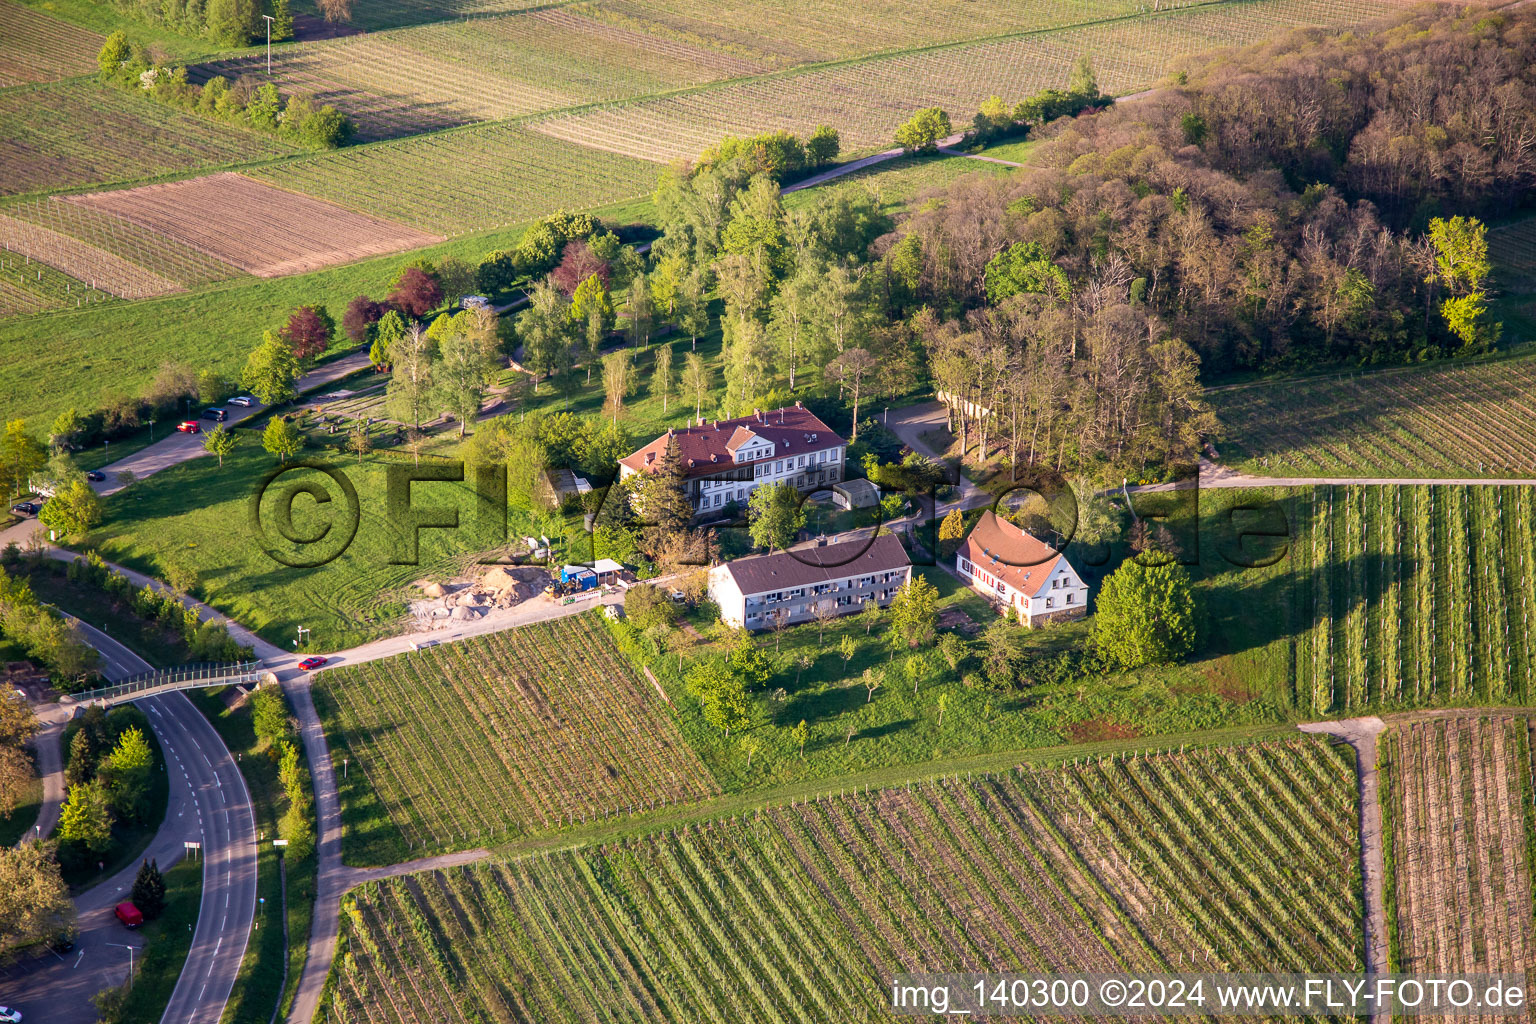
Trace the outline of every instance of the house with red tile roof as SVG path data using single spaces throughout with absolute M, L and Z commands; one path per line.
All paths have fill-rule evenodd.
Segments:
M 760 484 L 787 481 L 805 492 L 827 489 L 844 479 L 847 442 L 798 402 L 793 406 L 723 421 L 704 420 L 683 430 L 672 429 L 619 462 L 619 479 L 639 473 L 659 471 L 669 444 L 676 442 L 684 473 L 689 500 L 700 515 L 715 511 L 734 501 L 744 506 L 750 492 Z
M 1060 620 L 1079 618 L 1087 613 L 1088 587 L 1064 555 L 1049 545 L 989 510 L 984 513 L 956 554 L 956 569 L 969 585 L 990 599 L 1004 615 L 1017 616 L 1025 625 L 1036 626 Z

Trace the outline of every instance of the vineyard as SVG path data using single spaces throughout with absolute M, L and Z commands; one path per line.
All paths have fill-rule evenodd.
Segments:
M 260 277 L 268 277 L 305 272 L 335 263 L 429 245 L 442 239 L 342 208 L 333 204 L 266 185 L 242 175 L 227 172 L 175 182 L 72 196 L 66 202 L 111 214 Z
M 488 15 L 509 13 L 541 5 L 541 0 L 370 0 L 365 4 L 356 5 L 350 24 L 366 31 L 370 31 L 449 20 L 464 19 Z M 294 12 L 319 16 L 320 10 L 314 0 L 301 0 L 293 6 Z
M 1531 843 L 1536 764 L 1532 759 L 1532 730 L 1529 718 L 1504 716 L 1487 718 L 1453 717 L 1399 723 L 1385 738 L 1382 761 L 1387 770 L 1386 807 L 1391 825 L 1396 911 L 1395 969 L 1407 972 L 1525 972 L 1536 959 L 1536 930 L 1533 926 Z M 1529 1013 L 1514 1019 L 1530 1021 Z
M 143 178 L 205 167 L 280 156 L 295 151 L 275 139 L 207 120 L 85 79 L 0 92 L 0 195 Z
M 889 148 L 895 129 L 919 107 L 944 106 L 959 125 L 991 94 L 1018 99 L 1047 87 L 1064 88 L 1072 65 L 1085 54 L 1092 58 L 1101 90 L 1119 95 L 1150 85 L 1163 75 L 1176 56 L 1222 46 L 1252 43 L 1292 27 L 1356 23 L 1383 12 L 1383 4 L 1369 0 L 1259 0 L 1238 5 L 1219 5 L 1017 37 L 1011 39 L 906 54 L 727 85 L 702 91 L 549 119 L 535 126 L 540 132 L 578 144 L 659 162 L 694 156 L 725 134 L 748 134 L 779 129 L 804 134 L 822 122 L 838 126 L 845 153 L 854 154 Z
M 333 1019 L 351 1024 L 624 1020 L 746 1022 L 886 1019 L 885 981 L 898 971 L 1168 971 L 1203 968 L 1357 970 L 1359 881 L 1352 770 L 1323 743 L 1300 739 L 1243 748 L 1147 755 L 987 777 L 957 778 L 793 803 L 634 840 L 367 884 L 344 901 L 343 938 L 329 991 Z
M 183 287 L 194 287 L 239 275 L 237 268 L 119 216 L 56 196 L 16 202 L 0 210 L 0 214 L 24 221 L 49 233 L 41 238 L 53 244 L 39 246 L 35 258 L 83 275 L 98 288 L 120 295 L 130 291 L 136 271 L 122 270 L 114 276 L 90 276 L 102 268 L 104 254 Z
M 827 0 L 786 5 L 769 0 L 748 0 L 722 5 L 703 0 L 603 0 L 578 4 L 574 9 L 582 14 L 657 37 L 709 44 L 775 68 L 1027 31 L 1038 31 L 1130 15 L 1147 6 L 1134 0 L 939 0 L 922 4 L 908 0 L 872 0 L 852 6 Z M 1210 0 L 1176 0 L 1161 4 L 1162 9 L 1190 6 Z
M 348 756 L 371 792 L 343 791 L 382 804 L 409 852 L 474 845 L 659 803 L 690 802 L 715 793 L 718 788 L 674 727 L 658 693 L 629 667 L 596 616 L 580 616 L 497 633 L 486 637 L 323 673 L 315 690 L 328 724 L 334 757 Z
M 518 224 L 566 208 L 585 208 L 645 194 L 654 188 L 657 168 L 645 162 L 558 141 L 512 125 L 492 124 L 441 134 L 352 149 L 260 168 L 247 173 L 285 188 L 324 198 L 349 208 L 396 220 L 441 235 L 448 236 Z
M 1465 703 L 1524 703 L 1536 699 L 1532 681 L 1536 673 L 1536 489 L 1480 486 L 1321 486 L 1294 493 L 1290 497 L 1294 704 L 1304 715 L 1358 712 L 1366 709 Z
M 349 115 L 358 129 L 358 141 L 387 139 L 597 101 L 629 98 L 762 70 L 753 63 L 678 42 L 650 37 L 554 8 L 518 14 L 428 25 L 381 35 L 365 35 L 282 48 L 273 53 L 273 76 L 284 92 L 305 92 Z M 265 54 L 255 53 L 200 64 L 188 74 L 197 83 L 219 74 L 232 81 L 246 74 L 265 73 Z
M 6 251 L 4 279 L 15 273 L 16 287 L 37 293 L 49 300 L 51 305 L 63 305 L 70 297 L 95 302 L 103 295 L 137 299 L 182 290 L 177 282 L 120 257 L 65 234 L 0 213 L 0 224 L 4 237 L 0 245 Z M 74 295 L 75 286 L 83 286 L 83 295 Z M 64 295 L 60 297 L 61 281 Z
M 52 81 L 68 77 L 93 73 L 97 70 L 94 56 L 104 41 L 102 36 L 59 20 L 11 0 L 0 0 L 0 62 L 0 88 Z
M 1489 234 L 1489 252 L 1499 272 L 1500 283 L 1506 286 L 1521 285 L 1521 290 L 1531 290 L 1536 284 L 1536 226 L 1536 218 L 1526 218 L 1522 221 L 1492 230 Z
M 1209 394 L 1223 427 L 1222 463 L 1256 474 L 1275 477 L 1357 475 L 1392 477 L 1429 476 L 1536 476 L 1536 356 L 1499 361 L 1255 385 Z
M 54 309 L 80 306 L 111 300 L 115 297 L 109 292 L 98 290 L 61 272 L 46 264 L 35 261 L 24 255 L 19 256 L 7 250 L 0 257 L 0 317 L 28 315 Z M 0 218 L 0 228 L 7 223 Z

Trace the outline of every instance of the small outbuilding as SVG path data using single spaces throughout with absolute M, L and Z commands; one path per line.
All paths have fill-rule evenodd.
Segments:
M 623 565 L 615 560 L 607 558 L 595 560 L 592 567 L 597 576 L 598 585 L 606 586 L 617 584 L 623 571 Z
M 561 571 L 560 580 L 561 584 L 573 584 L 577 590 L 586 590 L 595 588 L 598 584 L 598 575 L 593 569 L 578 565 L 565 565 Z
M 874 507 L 879 503 L 881 496 L 878 486 L 866 478 L 854 478 L 834 484 L 832 488 L 834 505 L 840 509 L 848 510 Z

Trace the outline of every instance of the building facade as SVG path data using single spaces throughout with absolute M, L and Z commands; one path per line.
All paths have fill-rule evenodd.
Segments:
M 868 600 L 887 607 L 911 576 L 911 562 L 899 539 L 887 533 L 871 541 L 862 539 L 759 556 L 737 559 L 709 570 L 708 593 L 719 607 L 724 622 L 752 630 L 770 629 L 780 617 L 787 625 L 815 620 L 819 608 L 839 615 L 859 612 Z
M 956 569 L 968 584 L 988 598 L 1002 614 L 1017 616 L 1025 625 L 1038 626 L 1055 621 L 1079 618 L 1086 614 L 1089 588 L 1063 555 L 1018 526 L 1000 518 L 990 511 L 985 512 L 957 553 Z
M 676 443 L 685 476 L 688 499 L 699 515 L 719 510 L 734 501 L 742 507 L 753 489 L 762 484 L 788 481 L 803 492 L 825 489 L 844 479 L 847 443 L 816 416 L 799 405 L 725 421 L 706 421 L 682 430 L 671 430 L 619 462 L 619 479 L 661 469 L 669 444 Z

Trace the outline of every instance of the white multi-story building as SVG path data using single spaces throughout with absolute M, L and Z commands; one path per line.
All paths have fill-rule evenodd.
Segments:
M 723 622 L 753 630 L 770 629 L 779 618 L 787 625 L 811 621 L 820 609 L 839 615 L 858 612 L 869 600 L 886 607 L 911 577 L 911 564 L 903 545 L 895 535 L 885 534 L 872 540 L 862 539 L 807 547 L 761 556 L 737 559 L 709 570 L 708 595 L 719 607 Z
M 956 566 L 959 573 L 974 588 L 990 599 L 1004 614 L 1015 615 L 1026 625 L 1035 626 L 1058 620 L 1082 617 L 1087 612 L 1088 588 L 1064 555 L 1014 524 L 1000 518 L 989 510 L 983 514 L 957 553 Z
M 789 481 L 802 492 L 828 488 L 844 478 L 847 443 L 798 402 L 794 406 L 725 421 L 705 421 L 682 430 L 670 430 L 619 462 L 619 479 L 638 473 L 658 471 L 669 445 L 675 441 L 686 479 L 689 500 L 700 515 L 719 509 L 733 501 L 743 506 L 750 492 L 759 484 Z

